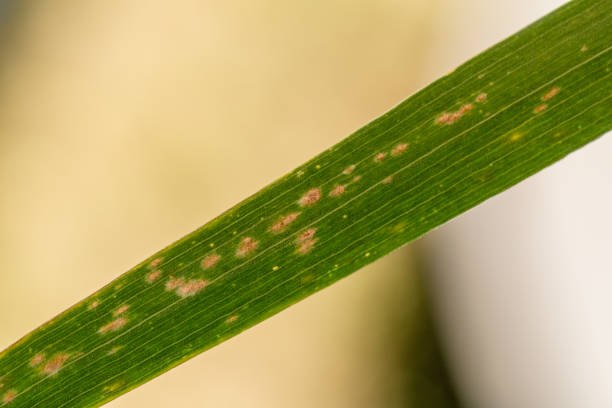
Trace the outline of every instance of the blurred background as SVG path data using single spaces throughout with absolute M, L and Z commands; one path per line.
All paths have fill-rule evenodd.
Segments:
M 0 290 L 0 350 L 159 249 L 180 237 L 339 140 L 464 61 L 562 4 L 561 0 L 313 0 L 309 1 L 243 0 L 0 1 Z M 415 242 L 107 405 L 113 408 L 141 407 L 602 407 L 612 406 L 611 245 L 612 141 L 609 135 Z

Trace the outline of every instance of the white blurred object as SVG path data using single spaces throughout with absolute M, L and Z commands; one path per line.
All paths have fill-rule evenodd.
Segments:
M 466 405 L 470 407 L 528 408 L 532 407 L 589 408 L 612 406 L 612 247 L 612 161 L 612 137 L 608 134 L 510 190 L 486 202 L 431 234 L 425 240 L 429 259 L 434 270 L 430 278 L 442 332 L 457 383 L 465 394 Z

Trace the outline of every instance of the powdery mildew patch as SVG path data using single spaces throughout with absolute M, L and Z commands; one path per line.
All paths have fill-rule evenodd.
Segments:
M 240 257 L 242 257 L 246 256 L 250 254 L 255 250 L 259 243 L 259 242 L 254 239 L 250 237 L 245 237 L 240 243 L 236 251 L 236 255 Z
M 183 298 L 190 297 L 188 296 L 193 296 L 206 287 L 207 281 L 199 279 L 197 280 L 190 280 L 185 283 L 179 287 L 176 291 L 177 295 Z
M 315 204 L 321 197 L 321 192 L 319 188 L 313 188 L 307 192 L 298 200 L 298 204 L 303 207 L 309 206 Z
M 58 373 L 61 369 L 66 361 L 70 358 L 70 354 L 66 353 L 58 353 L 51 357 L 47 362 L 42 368 L 41 373 L 48 375 L 54 375 Z
M 275 232 L 281 232 L 285 230 L 287 226 L 297 219 L 300 214 L 300 212 L 293 212 L 289 214 L 288 214 L 276 223 L 270 227 L 270 231 Z
M 201 261 L 201 265 L 202 269 L 208 269 L 212 267 L 217 264 L 221 257 L 217 254 L 212 254 L 207 256 Z
M 101 327 L 98 331 L 103 334 L 106 333 L 119 330 L 127 324 L 127 319 L 123 317 L 120 317 Z

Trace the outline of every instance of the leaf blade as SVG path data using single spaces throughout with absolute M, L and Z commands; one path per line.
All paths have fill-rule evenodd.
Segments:
M 473 59 L 330 149 L 138 266 L 0 354 L 0 375 L 8 390 L 1 396 L 0 406 L 96 406 L 232 336 L 418 236 L 551 163 L 610 129 L 610 2 L 574 1 Z

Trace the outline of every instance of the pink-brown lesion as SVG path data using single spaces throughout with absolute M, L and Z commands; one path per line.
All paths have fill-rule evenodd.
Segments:
M 303 195 L 298 201 L 299 205 L 303 207 L 306 207 L 315 204 L 321 197 L 321 190 L 318 188 L 312 188 Z
M 300 212 L 293 212 L 289 214 L 288 214 L 276 223 L 274 224 L 270 227 L 270 231 L 275 232 L 280 232 L 284 231 L 287 227 L 289 225 L 297 219 L 300 214 Z
M 99 332 L 103 334 L 106 333 L 120 330 L 120 329 L 126 325 L 128 320 L 124 317 L 120 317 L 103 326 L 99 329 Z
M 66 361 L 70 358 L 70 354 L 66 353 L 58 353 L 51 357 L 45 364 L 42 368 L 41 373 L 48 375 L 54 375 L 58 373 L 61 369 Z
M 256 240 L 250 237 L 245 237 L 240 243 L 236 251 L 236 255 L 240 257 L 242 257 L 246 256 L 250 254 L 256 249 L 259 244 L 260 243 Z

